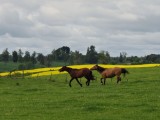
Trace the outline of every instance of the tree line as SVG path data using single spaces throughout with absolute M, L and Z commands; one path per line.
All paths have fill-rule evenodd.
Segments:
M 97 52 L 95 48 L 95 46 L 91 45 L 92 46 L 88 47 L 85 55 L 76 50 L 77 51 L 71 51 L 70 47 L 64 46 L 57 49 L 53 49 L 50 54 L 44 55 L 45 54 L 35 52 L 31 53 L 28 51 L 23 52 L 20 48 L 18 51 L 14 51 L 11 53 L 8 52 L 8 48 L 4 49 L 0 55 L 0 62 L 4 62 L 7 63 L 7 62 L 22 63 L 19 65 L 19 69 L 29 69 L 34 68 L 36 64 L 42 65 L 45 67 L 55 66 L 56 63 L 59 62 L 63 63 L 65 65 L 84 64 L 127 64 L 135 64 L 154 63 L 160 63 L 160 55 L 158 54 L 152 54 L 145 56 L 142 57 L 134 56 L 127 57 L 127 53 L 125 52 L 120 52 L 120 55 L 117 57 L 112 57 L 108 51 L 103 51 Z

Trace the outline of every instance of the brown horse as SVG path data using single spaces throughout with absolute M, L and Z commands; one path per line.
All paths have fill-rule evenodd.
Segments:
M 97 65 L 96 65 L 94 66 L 89 70 L 97 70 L 102 76 L 101 80 L 101 84 L 104 85 L 105 85 L 105 82 L 107 78 L 113 78 L 115 75 L 117 78 L 117 84 L 120 80 L 121 82 L 121 76 L 120 78 L 121 73 L 123 73 L 125 78 L 125 74 L 128 73 L 129 73 L 125 68 L 121 68 L 117 67 L 108 69 L 101 67 Z M 102 79 L 104 79 L 104 83 L 102 80 Z
M 66 71 L 70 74 L 71 78 L 70 82 L 69 83 L 70 88 L 71 86 L 71 81 L 72 83 L 73 79 L 77 79 L 76 80 L 81 87 L 82 87 L 82 85 L 79 81 L 78 78 L 85 77 L 87 79 L 86 84 L 88 87 L 90 83 L 90 80 L 94 80 L 94 76 L 92 75 L 92 71 L 87 68 L 78 69 L 74 69 L 66 66 L 64 66 L 60 69 L 58 70 L 61 72 Z

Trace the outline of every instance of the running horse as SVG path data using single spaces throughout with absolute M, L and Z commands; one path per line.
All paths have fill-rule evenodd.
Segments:
M 105 84 L 106 79 L 109 78 L 113 78 L 115 75 L 117 78 L 117 83 L 118 85 L 119 81 L 121 81 L 121 76 L 122 72 L 125 78 L 125 74 L 128 73 L 130 73 L 124 68 L 115 67 L 113 68 L 109 68 L 109 69 L 101 67 L 101 66 L 96 65 L 91 68 L 89 69 L 92 70 L 96 70 L 102 75 L 101 82 L 102 85 L 106 85 Z M 103 79 L 104 81 L 104 82 L 102 81 Z
M 90 80 L 94 80 L 94 76 L 92 75 L 92 71 L 91 70 L 87 68 L 75 69 L 65 66 L 64 66 L 58 70 L 60 71 L 58 72 L 61 72 L 65 71 L 69 73 L 71 77 L 71 79 L 69 83 L 70 88 L 71 87 L 71 83 L 75 78 L 77 82 L 82 88 L 82 84 L 79 82 L 78 78 L 86 77 L 85 78 L 87 79 L 86 84 L 88 87 L 90 83 Z

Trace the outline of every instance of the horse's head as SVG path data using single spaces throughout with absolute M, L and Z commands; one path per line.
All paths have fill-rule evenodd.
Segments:
M 67 70 L 67 68 L 68 67 L 64 66 L 58 70 L 60 71 L 58 72 L 62 72 Z
M 97 64 L 90 69 L 91 70 L 96 70 L 101 73 L 106 69 L 102 67 L 97 65 Z
M 99 66 L 97 64 L 91 68 L 89 69 L 92 70 L 97 70 Z

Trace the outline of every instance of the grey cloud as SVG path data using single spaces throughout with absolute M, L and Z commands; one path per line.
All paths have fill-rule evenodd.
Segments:
M 74 50 L 78 50 L 85 54 L 87 48 L 91 45 L 95 45 L 98 51 L 102 50 L 106 50 L 110 52 L 113 56 L 119 55 L 119 52 L 125 51 L 129 53 L 129 55 L 141 55 L 152 52 L 159 53 L 160 51 L 159 47 L 160 29 L 159 25 L 160 17 L 160 0 L 120 0 L 122 1 L 114 0 L 110 1 L 102 0 L 67 0 L 69 1 L 61 0 L 34 0 L 30 1 L 26 0 L 21 1 L 17 0 L 1 0 L 0 11 L 0 42 L 4 45 L 0 47 L 1 47 L 1 51 L 7 47 L 10 49 L 19 48 L 24 48 L 24 49 L 41 51 L 45 53 L 50 52 L 55 48 L 62 47 L 60 46 L 66 45 L 70 47 Z

